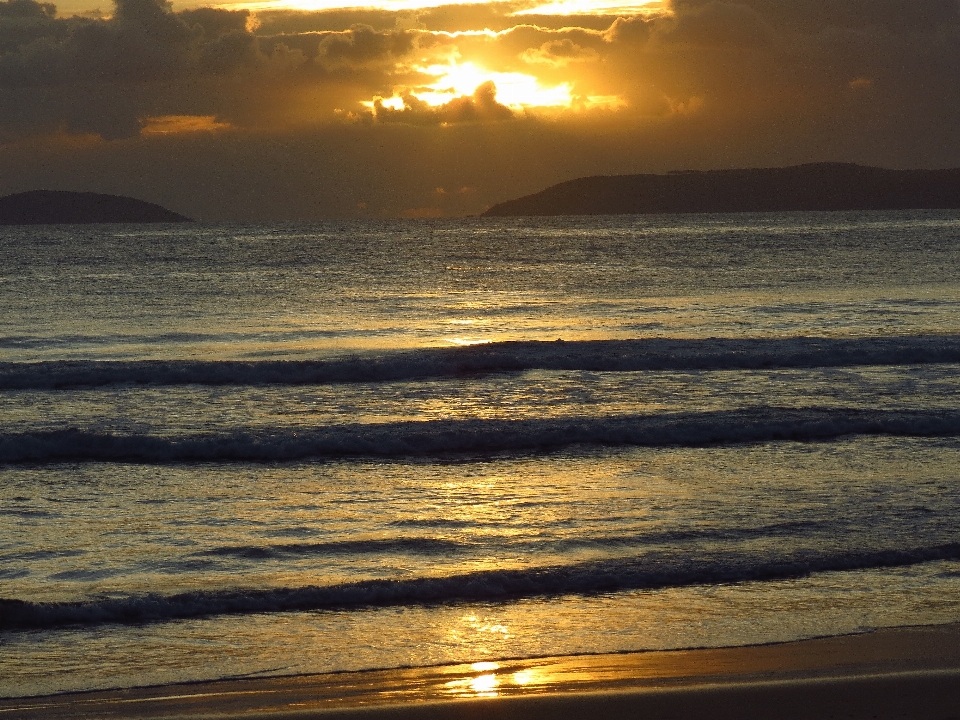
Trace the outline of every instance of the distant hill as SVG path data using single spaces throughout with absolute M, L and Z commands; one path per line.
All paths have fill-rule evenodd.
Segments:
M 520 216 L 726 212 L 859 210 L 960 208 L 960 169 L 938 170 L 893 170 L 838 163 L 819 163 L 782 168 L 673 172 L 663 175 L 653 174 L 585 177 L 555 185 L 535 194 L 497 204 L 485 212 L 484 216 Z
M 192 222 L 192 220 L 155 204 L 127 197 L 85 192 L 53 191 L 36 190 L 0 197 L 0 225 L 33 224 L 140 223 L 159 223 Z

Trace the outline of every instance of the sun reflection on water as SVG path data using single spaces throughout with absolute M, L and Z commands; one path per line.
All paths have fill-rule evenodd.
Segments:
M 459 677 L 446 681 L 443 685 L 443 694 L 459 698 L 486 698 L 530 692 L 542 692 L 556 682 L 548 667 L 539 666 L 542 661 L 535 661 L 535 665 L 531 666 L 528 661 L 505 661 L 501 663 L 488 661 L 480 661 L 467 666 L 458 666 Z
M 477 697 L 493 697 L 497 696 L 497 688 L 499 682 L 495 674 L 490 673 L 477 676 L 470 682 L 471 688 Z
M 447 338 L 447 342 L 455 345 L 464 346 L 472 345 L 489 344 L 491 340 L 487 339 L 464 337 L 455 337 L 451 338 Z
M 477 662 L 470 666 L 472 671 L 482 673 L 478 675 L 460 678 L 446 682 L 445 687 L 449 693 L 458 697 L 496 697 L 498 693 L 499 680 L 494 671 L 499 669 L 499 664 L 492 662 Z
M 471 665 L 471 669 L 478 672 L 494 671 L 499 669 L 501 667 L 498 663 L 486 661 L 481 662 L 476 662 Z
M 441 669 L 434 690 L 440 697 L 464 699 L 504 697 L 550 692 L 562 687 L 579 687 L 617 678 L 616 659 L 612 662 L 607 658 L 542 658 L 524 659 L 485 659 Z M 504 657 L 509 651 L 503 642 L 521 631 L 497 616 L 478 613 L 468 613 L 458 617 L 449 630 L 447 642 L 473 651 L 476 656 L 490 658 Z
M 519 686 L 524 686 L 532 683 L 534 679 L 534 675 L 532 670 L 522 670 L 512 673 L 512 679 L 513 683 Z

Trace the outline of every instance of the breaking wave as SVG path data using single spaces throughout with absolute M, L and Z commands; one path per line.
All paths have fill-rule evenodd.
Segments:
M 450 453 L 486 453 L 547 450 L 576 444 L 622 446 L 702 446 L 784 440 L 803 441 L 827 440 L 854 434 L 930 437 L 960 436 L 960 410 L 929 411 L 759 407 L 735 410 L 669 414 L 505 420 L 499 419 L 438 420 L 336 425 L 312 428 L 238 429 L 232 432 L 171 437 L 134 434 L 116 434 L 77 429 L 15 433 L 0 436 L 0 462 L 121 461 L 154 463 L 206 461 L 278 462 L 314 458 L 375 457 L 435 457 Z
M 448 576 L 368 580 L 334 585 L 287 588 L 246 588 L 212 591 L 194 591 L 171 595 L 151 594 L 70 602 L 31 602 L 13 599 L 0 599 L 0 630 L 39 629 L 69 624 L 142 623 L 221 614 L 240 614 L 479 601 L 496 601 L 536 597 L 674 587 L 689 585 L 773 580 L 803 577 L 814 573 L 905 566 L 931 561 L 960 559 L 960 542 L 919 548 L 839 551 L 832 553 L 803 551 L 776 557 L 723 553 L 709 555 L 652 553 L 639 557 L 594 561 L 570 565 L 506 570 L 486 570 Z
M 134 361 L 56 361 L 29 363 L 0 362 L 0 389 L 50 389 L 75 386 L 101 386 L 118 384 L 178 385 L 189 384 L 219 385 L 312 384 L 397 381 L 543 369 L 585 371 L 702 370 L 829 367 L 947 363 L 960 362 L 960 335 L 927 335 L 855 339 L 798 337 L 774 339 L 649 339 L 552 342 L 526 341 L 493 343 L 463 347 L 428 348 L 377 355 L 367 355 L 321 360 L 218 361 L 158 360 Z

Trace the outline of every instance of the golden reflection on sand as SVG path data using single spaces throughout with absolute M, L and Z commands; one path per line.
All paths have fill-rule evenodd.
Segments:
M 495 671 L 500 668 L 499 663 L 489 662 L 477 662 L 470 665 L 470 670 L 475 673 L 480 673 L 472 677 L 468 676 L 459 678 L 446 682 L 444 686 L 450 696 L 461 698 L 472 697 L 495 697 L 499 695 L 498 689 L 500 681 Z
M 211 717 L 245 717 L 252 718 L 305 717 L 310 710 L 334 712 L 329 717 L 353 718 L 444 717 L 482 718 L 579 717 L 692 717 L 753 718 L 788 717 L 797 720 L 813 717 L 894 718 L 954 718 L 960 697 L 960 625 L 887 629 L 856 636 L 843 636 L 764 646 L 488 661 L 460 665 L 222 681 L 20 699 L 0 699 L 0 716 L 33 720 L 109 718 L 116 720 Z M 447 700 L 471 700 L 457 705 L 430 704 Z
M 451 338 L 447 338 L 446 341 L 454 345 L 460 346 L 464 346 L 484 344 L 487 344 L 493 341 L 486 339 L 472 337 L 455 337 Z
M 495 671 L 499 669 L 500 665 L 495 662 L 476 662 L 471 665 L 471 669 L 478 672 Z
M 447 697 L 468 698 L 495 697 L 551 691 L 569 683 L 588 684 L 609 680 L 610 668 L 605 670 L 601 664 L 591 667 L 584 667 L 580 662 L 570 666 L 556 659 L 533 659 L 499 662 L 478 662 L 468 665 L 453 666 L 446 669 L 447 673 L 458 676 L 443 683 L 440 694 Z

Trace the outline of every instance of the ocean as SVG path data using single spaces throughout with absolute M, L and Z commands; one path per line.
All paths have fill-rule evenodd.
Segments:
M 769 643 L 890 626 L 960 622 L 960 211 L 465 219 L 272 225 L 7 226 L 0 232 L 0 697 L 212 679 L 480 662 L 511 658 Z

